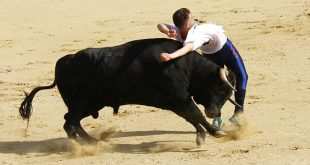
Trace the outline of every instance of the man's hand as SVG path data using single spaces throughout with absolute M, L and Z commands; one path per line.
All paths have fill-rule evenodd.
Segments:
M 169 29 L 168 33 L 167 34 L 168 37 L 171 38 L 176 38 L 177 37 L 177 33 L 175 29 Z
M 189 52 L 192 51 L 193 47 L 193 43 L 187 43 L 186 45 L 181 48 L 170 54 L 168 53 L 161 53 L 160 55 L 160 59 L 163 63 L 164 62 L 174 59 L 179 58 L 179 57 L 184 55 Z
M 160 55 L 160 59 L 163 63 L 164 62 L 171 60 L 173 58 L 171 58 L 169 53 L 161 53 Z
M 165 34 L 170 38 L 176 39 L 177 35 L 177 32 L 175 28 L 174 29 L 171 25 L 160 23 L 162 24 L 158 24 L 157 27 L 159 31 Z

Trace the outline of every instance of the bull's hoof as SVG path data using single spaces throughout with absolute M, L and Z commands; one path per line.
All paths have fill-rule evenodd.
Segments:
M 223 137 L 227 135 L 224 131 L 216 127 L 212 126 L 208 129 L 208 131 L 210 134 L 211 135 L 218 138 Z
M 94 112 L 91 114 L 94 119 L 97 119 L 99 115 L 99 113 L 98 112 Z
M 201 133 L 197 132 L 196 138 L 196 142 L 197 146 L 200 146 L 205 143 L 206 134 L 205 133 Z
M 80 137 L 75 139 L 80 145 L 96 145 L 98 142 L 98 140 L 92 137 L 83 138 Z
M 115 117 L 118 113 L 119 107 L 119 105 L 116 105 L 114 106 L 113 107 L 113 114 Z
M 213 135 L 214 137 L 219 138 L 226 136 L 227 136 L 227 133 L 225 131 L 220 130 L 216 131 Z
M 98 142 L 98 140 L 94 138 L 90 139 L 88 139 L 85 141 L 89 144 L 97 144 Z

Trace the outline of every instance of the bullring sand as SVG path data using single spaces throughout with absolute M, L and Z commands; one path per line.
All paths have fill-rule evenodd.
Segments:
M 310 159 L 310 83 L 310 0 L 305 0 L 223 0 L 211 1 L 194 0 L 190 1 L 180 0 L 161 1 L 157 0 L 130 0 L 101 1 L 63 0 L 29 0 L 25 1 L 15 0 L 0 0 L 0 113 L 0 164 L 9 165 L 32 164 L 93 164 L 123 164 L 179 164 L 235 164 L 244 165 L 253 164 L 276 165 L 310 165 Z M 198 148 L 195 144 L 195 135 L 193 127 L 172 113 L 154 108 L 137 105 L 122 106 L 119 116 L 113 117 L 111 108 L 103 108 L 98 119 L 86 118 L 82 124 L 92 135 L 102 139 L 97 146 L 81 146 L 67 139 L 62 126 L 64 122 L 63 116 L 66 112 L 66 108 L 57 90 L 55 89 L 39 93 L 33 101 L 34 113 L 30 121 L 29 131 L 25 134 L 26 123 L 18 115 L 18 107 L 23 98 L 23 90 L 30 91 L 34 86 L 50 84 L 54 78 L 54 67 L 56 60 L 65 55 L 87 47 L 98 47 L 111 46 L 137 39 L 159 37 L 165 37 L 157 31 L 156 24 L 162 22 L 171 22 L 171 14 L 180 7 L 189 7 L 197 19 L 218 23 L 225 27 L 227 34 L 237 47 L 244 59 L 249 75 L 248 91 L 246 101 L 246 116 L 247 127 L 239 134 L 226 138 L 218 139 L 208 136 L 204 145 Z M 233 106 L 227 103 L 223 110 L 225 122 L 232 113 Z

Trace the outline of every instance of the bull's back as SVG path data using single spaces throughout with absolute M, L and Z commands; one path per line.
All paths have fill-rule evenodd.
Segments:
M 90 48 L 79 51 L 75 54 L 67 55 L 59 59 L 56 65 L 56 82 L 59 90 L 63 98 L 75 98 L 79 96 L 87 98 L 95 98 L 93 97 L 109 99 L 113 101 L 118 100 L 123 100 L 127 103 L 139 103 L 136 101 L 145 102 L 148 100 L 154 100 L 155 92 L 158 92 L 164 89 L 157 89 L 170 83 L 171 83 L 171 75 L 165 75 L 164 68 L 159 59 L 160 52 L 172 52 L 182 47 L 182 44 L 176 41 L 168 39 L 143 39 L 129 42 L 115 47 L 95 48 Z M 160 92 L 159 94 L 166 93 L 164 92 Z M 160 94 L 155 97 L 160 97 Z M 170 84 L 172 87 L 174 84 Z

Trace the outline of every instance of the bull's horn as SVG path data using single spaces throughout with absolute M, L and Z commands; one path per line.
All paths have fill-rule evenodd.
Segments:
M 229 101 L 236 106 L 240 107 L 238 108 L 243 108 L 243 106 L 242 106 L 230 98 L 228 98 Z
M 220 68 L 220 71 L 219 72 L 221 80 L 223 80 L 230 88 L 236 92 L 237 91 L 233 86 L 228 80 L 226 76 L 225 69 L 224 68 Z

